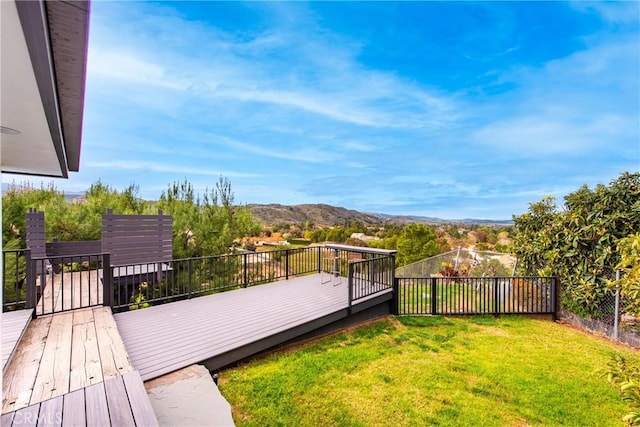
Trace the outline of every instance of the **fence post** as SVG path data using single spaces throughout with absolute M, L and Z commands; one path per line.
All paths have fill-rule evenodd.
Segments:
M 392 306 L 392 310 L 391 314 L 395 315 L 399 315 L 399 289 L 400 285 L 399 283 L 400 279 L 394 277 L 393 280 L 393 293 Z
M 555 294 L 553 300 L 553 320 L 556 321 L 559 319 L 559 312 L 561 308 L 561 296 L 562 292 L 561 282 L 558 276 L 554 276 L 553 279 L 554 286 L 553 287 Z
M 494 314 L 496 317 L 499 313 L 499 292 L 498 288 L 499 280 L 498 278 L 494 278 Z
M 431 279 L 431 315 L 436 315 L 437 313 L 437 278 L 433 277 Z
M 36 283 L 35 264 L 31 256 L 31 250 L 27 249 L 25 253 L 26 262 L 25 260 L 26 276 L 26 308 L 35 308 L 36 302 Z M 19 300 L 17 292 L 16 293 L 16 302 Z M 17 262 L 16 265 L 20 265 Z
M 288 280 L 289 278 L 289 255 L 290 251 L 289 249 L 285 249 L 285 279 Z
M 110 260 L 110 253 L 103 253 L 102 256 L 103 283 L 103 306 L 113 307 L 113 300 L 112 277 L 112 272 Z
M 616 276 L 615 299 L 614 324 L 613 339 L 618 342 L 618 329 L 619 325 L 620 305 L 620 286 L 618 281 L 620 280 L 620 269 L 616 269 Z

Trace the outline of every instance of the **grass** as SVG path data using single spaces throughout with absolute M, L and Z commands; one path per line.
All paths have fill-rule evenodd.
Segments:
M 616 391 L 599 373 L 616 351 L 631 361 L 640 361 L 640 354 L 564 326 L 547 321 L 515 317 L 494 318 L 490 317 L 455 318 L 435 317 L 390 317 L 381 321 L 317 340 L 293 350 L 282 352 L 224 372 L 220 376 L 220 390 L 232 406 L 237 426 L 363 426 L 476 425 L 489 426 L 560 425 L 622 425 L 621 418 L 628 410 Z

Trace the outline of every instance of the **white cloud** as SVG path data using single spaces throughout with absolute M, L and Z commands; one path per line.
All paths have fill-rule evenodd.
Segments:
M 291 25 L 291 19 L 285 19 L 287 26 L 275 26 L 242 38 L 237 35 L 183 20 L 166 12 L 155 15 L 148 9 L 145 21 L 149 27 L 114 21 L 120 28 L 99 25 L 90 54 L 90 72 L 108 78 L 172 90 L 189 90 L 198 97 L 260 103 L 287 108 L 290 115 L 306 113 L 345 123 L 368 127 L 409 128 L 437 128 L 455 122 L 459 109 L 451 97 L 424 88 L 389 73 L 362 68 L 356 59 L 358 43 L 332 34 L 319 27 Z M 165 46 L 188 45 L 190 40 L 193 50 L 165 49 Z M 144 31 L 158 31 L 153 37 Z M 287 13 L 301 14 L 288 8 Z M 118 31 L 118 38 L 110 36 Z
M 622 148 L 640 140 L 640 106 L 637 98 L 629 95 L 640 91 L 640 46 L 637 39 L 613 37 L 599 40 L 587 49 L 548 63 L 542 68 L 521 68 L 503 75 L 503 80 L 515 82 L 518 88 L 494 98 L 492 103 L 479 110 L 484 116 L 485 123 L 470 134 L 470 142 L 517 154 L 537 156 L 561 154 L 575 156 L 614 144 Z
M 184 166 L 165 163 L 161 163 L 146 161 L 112 160 L 114 161 L 86 161 L 86 168 L 97 168 L 113 170 L 131 170 L 161 172 L 168 172 L 176 174 L 191 175 L 224 176 L 228 177 L 251 178 L 260 178 L 258 174 L 233 171 L 226 171 L 195 167 Z
M 122 50 L 112 50 L 108 48 L 104 49 L 99 47 L 92 48 L 90 58 L 87 65 L 89 73 L 94 76 L 101 76 L 107 78 L 127 81 L 132 83 L 148 85 L 160 87 L 165 89 L 184 90 L 190 86 L 188 82 L 170 75 L 168 70 L 165 67 L 153 62 L 143 60 L 140 52 L 135 53 Z
M 636 1 L 612 1 L 608 2 L 600 1 L 575 1 L 571 3 L 573 8 L 582 12 L 593 11 L 599 14 L 606 22 L 620 24 L 633 23 L 637 24 L 640 20 L 640 4 Z

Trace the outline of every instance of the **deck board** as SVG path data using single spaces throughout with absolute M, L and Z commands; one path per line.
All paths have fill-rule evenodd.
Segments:
M 26 331 L 17 348 L 14 356 L 6 367 L 3 375 L 2 412 L 4 413 L 28 406 L 30 401 L 41 358 L 43 354 L 52 318 L 53 317 L 43 317 L 31 321 Z
M 49 330 L 49 332 L 31 396 L 30 405 L 59 396 L 69 392 L 69 366 L 71 358 L 72 327 L 73 313 L 65 313 L 53 317 Z
M 158 426 L 158 422 L 141 379 L 137 372 L 130 372 L 123 375 L 109 379 L 103 382 L 49 399 L 2 415 L 2 427 L 9 427 L 31 425 L 41 427 L 56 427 L 61 426 L 68 427 L 91 426 L 102 427 L 111 426 L 118 427 L 127 426 L 150 427 Z
M 69 272 L 59 273 L 54 275 L 48 274 L 38 279 L 38 283 L 43 283 L 44 287 L 41 298 L 37 301 L 36 310 L 37 315 L 49 314 L 69 310 L 101 305 L 103 300 L 103 289 L 100 274 L 101 270 L 85 270 L 77 272 Z
M 2 361 L 3 371 L 15 350 L 18 343 L 25 332 L 32 316 L 33 310 L 19 310 L 2 313 L 1 318 L 2 339 L 1 343 L 2 347 Z
M 194 363 L 200 362 L 300 326 L 348 308 L 348 293 L 347 280 L 343 279 L 341 284 L 321 283 L 321 275 L 311 275 L 294 279 L 216 294 L 114 315 L 119 330 L 132 363 L 145 381 Z
M 98 307 L 39 317 L 31 321 L 11 360 L 7 365 L 3 375 L 2 413 L 10 412 L 88 386 L 133 370 L 109 307 Z

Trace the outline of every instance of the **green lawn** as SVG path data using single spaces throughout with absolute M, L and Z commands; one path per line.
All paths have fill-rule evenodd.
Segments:
M 381 426 L 460 425 L 486 426 L 563 425 L 588 426 L 624 425 L 620 420 L 627 410 L 616 388 L 608 384 L 599 372 L 616 352 L 623 355 L 630 361 L 640 361 L 640 353 L 605 341 L 549 321 L 512 317 L 445 318 L 441 317 L 390 317 L 378 322 L 318 340 L 293 350 L 286 351 L 221 373 L 219 388 L 233 407 L 235 423 L 240 426 Z

